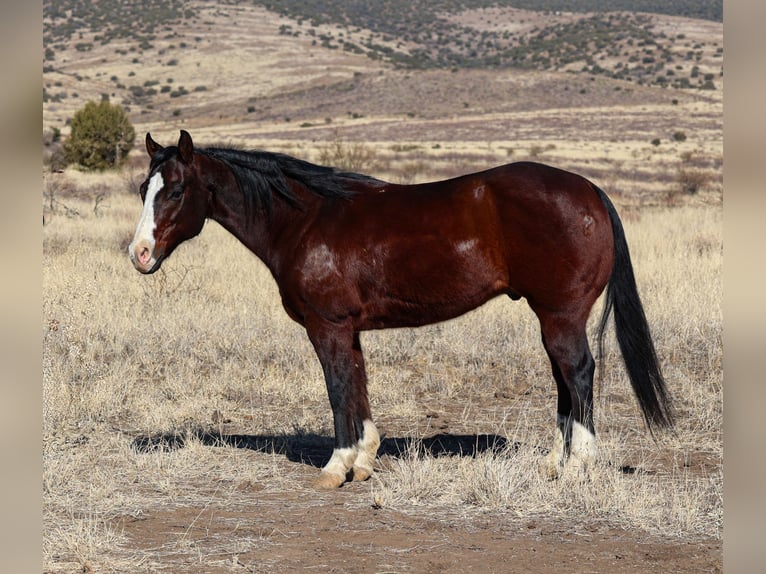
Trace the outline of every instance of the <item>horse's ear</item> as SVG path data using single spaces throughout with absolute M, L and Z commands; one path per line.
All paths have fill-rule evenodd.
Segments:
M 178 144 L 179 155 L 180 155 L 182 162 L 188 164 L 192 162 L 193 157 L 193 143 L 190 134 L 184 130 L 180 130 L 180 136 Z
M 155 154 L 163 149 L 163 147 L 154 141 L 151 137 L 150 133 L 147 131 L 146 138 L 146 149 L 149 156 L 153 158 Z

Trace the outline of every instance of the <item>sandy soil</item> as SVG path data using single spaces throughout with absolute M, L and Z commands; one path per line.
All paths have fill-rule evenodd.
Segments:
M 172 555 L 175 547 L 194 546 L 195 550 L 206 555 L 205 563 L 172 564 L 172 572 L 229 572 L 233 569 L 248 572 L 290 572 L 308 570 L 324 572 L 518 572 L 555 573 L 560 571 L 669 573 L 674 572 L 722 572 L 721 543 L 717 541 L 699 542 L 664 540 L 596 524 L 578 524 L 574 518 L 570 524 L 540 520 L 518 520 L 488 516 L 431 518 L 378 508 L 369 503 L 366 485 L 354 484 L 336 492 L 322 493 L 260 495 L 258 504 L 249 509 L 230 511 L 220 502 L 206 507 L 167 511 L 158 510 L 124 524 L 124 530 L 134 545 Z M 243 551 L 234 559 L 222 556 L 216 565 L 216 541 L 233 537 L 242 539 Z
M 351 483 L 333 492 L 315 491 L 300 485 L 309 485 L 327 455 L 330 442 L 297 439 L 286 454 L 276 454 L 276 466 L 288 476 L 295 490 L 274 489 L 268 482 L 253 481 L 239 486 L 234 497 L 225 497 L 215 490 L 206 505 L 167 509 L 156 508 L 137 517 L 120 518 L 120 526 L 129 539 L 129 545 L 148 554 L 156 566 L 174 572 L 290 572 L 299 571 L 342 572 L 533 572 L 543 574 L 565 571 L 666 573 L 677 572 L 722 572 L 722 543 L 718 540 L 686 540 L 660 537 L 591 521 L 583 523 L 575 515 L 566 521 L 490 513 L 458 507 L 439 515 L 426 512 L 416 506 L 393 510 L 373 494 L 374 478 L 366 483 Z M 474 455 L 470 444 L 482 446 L 476 437 L 447 433 L 425 443 L 434 453 Z M 265 441 L 239 434 L 239 445 L 247 448 L 247 457 L 275 457 L 274 452 L 262 452 Z M 381 447 L 380 472 L 386 473 L 385 467 L 404 439 L 386 439 Z M 230 548 L 234 538 L 241 551 L 232 559 Z M 498 437 L 484 436 L 488 442 Z

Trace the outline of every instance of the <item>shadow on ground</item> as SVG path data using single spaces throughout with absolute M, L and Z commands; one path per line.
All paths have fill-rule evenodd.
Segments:
M 172 433 L 138 436 L 133 439 L 132 446 L 137 452 L 172 451 L 183 447 L 190 440 L 198 440 L 208 446 L 224 446 L 254 450 L 260 452 L 284 455 L 288 460 L 305 464 L 320 468 L 328 462 L 333 448 L 333 438 L 310 433 L 289 435 L 263 435 L 231 434 L 207 430 L 192 430 L 181 433 Z M 505 437 L 493 434 L 463 435 L 441 434 L 424 438 L 404 437 L 382 437 L 378 456 L 406 457 L 417 453 L 434 457 L 453 456 L 474 457 L 487 451 L 500 452 L 516 451 L 524 445 L 520 443 L 508 441 Z M 542 455 L 546 453 L 546 449 L 540 449 Z

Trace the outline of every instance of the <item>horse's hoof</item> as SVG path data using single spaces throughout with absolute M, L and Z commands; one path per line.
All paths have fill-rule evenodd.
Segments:
M 353 466 L 353 480 L 360 482 L 369 479 L 373 472 L 372 468 L 361 467 Z
M 322 472 L 318 478 L 313 482 L 313 488 L 320 490 L 331 490 L 339 488 L 345 481 L 345 477 L 335 474 L 324 472 Z
M 563 469 L 563 465 L 558 461 L 553 461 L 547 458 L 539 463 L 542 474 L 550 480 L 557 480 L 561 476 Z
M 591 476 L 591 470 L 595 468 L 596 462 L 595 457 L 589 456 L 584 457 L 576 456 L 571 456 L 567 464 L 567 469 L 580 479 L 589 480 Z

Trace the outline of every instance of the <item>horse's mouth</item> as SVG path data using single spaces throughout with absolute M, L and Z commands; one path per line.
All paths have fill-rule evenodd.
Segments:
M 164 259 L 164 255 L 160 255 L 155 261 L 155 262 L 149 270 L 142 273 L 149 275 L 157 271 L 160 267 Z
M 149 268 L 133 257 L 130 258 L 136 270 L 143 274 L 148 275 L 155 273 L 160 267 L 165 258 L 165 254 L 160 254 L 153 262 Z M 151 259 L 146 263 L 151 263 Z
M 148 270 L 144 271 L 140 269 L 138 270 L 147 275 L 152 274 L 157 271 L 160 267 L 165 258 L 164 254 L 158 257 L 155 261 L 153 265 Z

